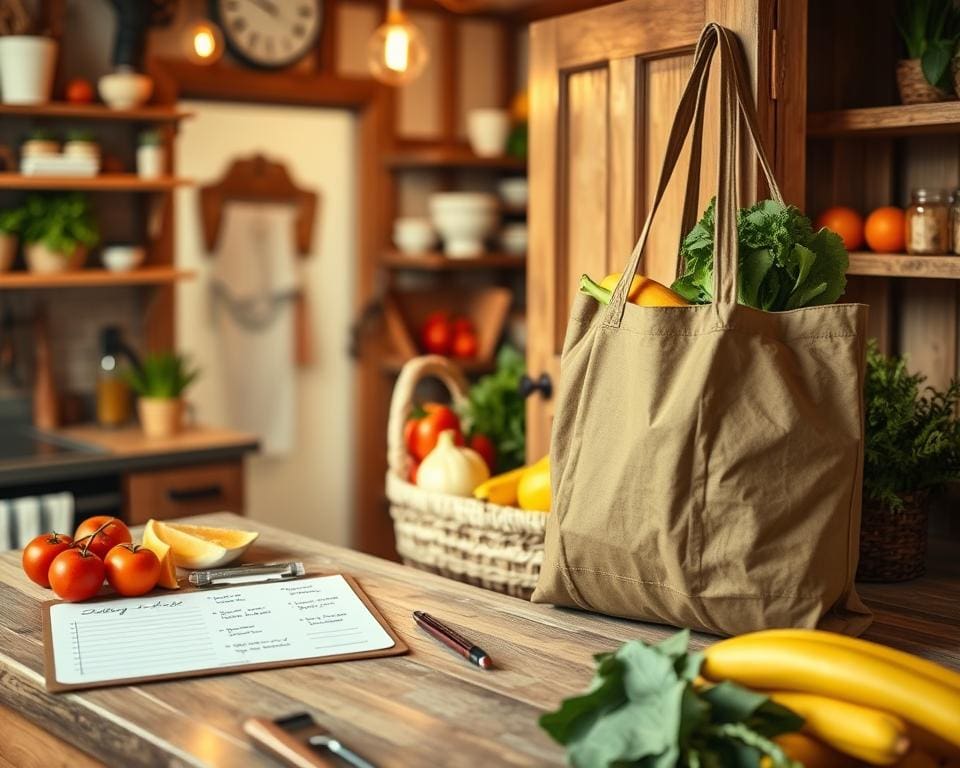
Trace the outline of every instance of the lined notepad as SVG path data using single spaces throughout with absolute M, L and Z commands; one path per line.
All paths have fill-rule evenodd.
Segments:
M 49 606 L 48 662 L 52 662 L 53 674 L 48 670 L 48 688 L 83 687 L 184 675 L 213 673 L 371 653 L 395 648 L 398 642 L 353 583 L 340 574 L 218 589 L 163 593 L 137 598 L 128 598 L 89 603 L 57 603 Z

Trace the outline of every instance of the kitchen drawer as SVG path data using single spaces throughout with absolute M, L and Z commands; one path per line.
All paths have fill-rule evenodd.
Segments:
M 135 472 L 127 474 L 124 479 L 125 517 L 130 524 L 142 524 L 151 518 L 166 519 L 219 511 L 228 511 L 243 515 L 243 468 L 241 460 L 154 471 Z

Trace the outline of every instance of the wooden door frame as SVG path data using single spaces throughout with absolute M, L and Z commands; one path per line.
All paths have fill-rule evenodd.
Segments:
M 266 73 L 222 65 L 203 66 L 176 59 L 154 58 L 147 69 L 154 78 L 159 101 L 174 103 L 181 97 L 245 103 L 272 104 L 348 110 L 358 116 L 356 157 L 357 181 L 354 204 L 356 212 L 357 266 L 353 303 L 355 316 L 375 299 L 380 248 L 389 240 L 395 200 L 394 180 L 383 160 L 393 147 L 394 90 L 369 79 L 349 78 L 323 73 Z M 382 546 L 381 537 L 372 534 L 383 529 L 383 520 L 369 518 L 383 507 L 383 489 L 361 481 L 366 458 L 377 452 L 385 455 L 385 447 L 377 440 L 383 429 L 374 422 L 376 414 L 368 405 L 382 395 L 378 384 L 382 375 L 374 350 L 363 350 L 354 368 L 354 441 L 351 486 L 354 490 L 351 524 L 352 545 L 366 551 Z M 172 324 L 172 305 L 166 311 Z M 348 339 L 343 339 L 345 353 Z

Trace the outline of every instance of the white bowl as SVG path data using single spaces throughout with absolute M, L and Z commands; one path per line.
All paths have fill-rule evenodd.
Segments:
M 467 117 L 467 132 L 469 143 L 475 154 L 482 157 L 499 157 L 504 155 L 510 131 L 509 111 L 501 109 L 475 109 L 468 112 Z
M 500 181 L 497 188 L 501 199 L 506 206 L 516 209 L 521 209 L 526 207 L 528 200 L 528 182 L 526 178 L 517 177 L 513 178 L 507 178 Z
M 395 219 L 393 230 L 393 242 L 401 252 L 410 255 L 420 254 L 430 251 L 436 243 L 437 235 L 429 219 L 407 217 Z
M 501 230 L 500 241 L 501 245 L 504 251 L 513 255 L 525 255 L 528 248 L 528 232 L 526 223 L 514 223 L 508 225 Z
M 136 268 L 145 260 L 145 250 L 142 246 L 124 245 L 112 245 L 104 248 L 101 254 L 101 261 L 108 270 L 116 272 L 123 272 L 130 271 Z
M 477 256 L 484 252 L 484 241 L 493 234 L 499 221 L 498 201 L 495 196 L 482 193 L 465 193 L 452 192 L 435 194 L 430 197 L 429 206 L 434 225 L 444 241 L 444 251 L 447 256 L 455 258 L 465 258 Z
M 98 82 L 99 93 L 104 102 L 112 109 L 129 109 L 142 105 L 148 101 L 153 91 L 153 81 L 149 76 L 131 71 L 118 71 L 102 76 Z

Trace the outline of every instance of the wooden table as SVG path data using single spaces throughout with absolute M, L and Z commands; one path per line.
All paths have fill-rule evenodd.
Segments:
M 408 656 L 246 673 L 56 695 L 44 691 L 38 602 L 51 594 L 27 581 L 20 571 L 18 552 L 0 555 L 0 703 L 113 766 L 263 766 L 275 764 L 253 750 L 241 730 L 241 721 L 250 716 L 273 718 L 305 709 L 363 755 L 382 766 L 524 766 L 562 763 L 562 751 L 537 727 L 538 714 L 584 688 L 592 675 L 592 656 L 633 638 L 660 639 L 674 630 L 530 604 L 275 529 L 254 521 L 221 514 L 194 518 L 212 524 L 258 529 L 263 533 L 247 559 L 303 559 L 311 569 L 352 573 L 412 650 Z M 960 566 L 955 562 L 923 579 L 901 586 L 867 586 L 862 590 L 877 611 L 877 619 L 867 636 L 960 668 Z M 410 613 L 417 608 L 434 613 L 474 638 L 495 660 L 499 669 L 487 673 L 468 665 L 415 627 Z M 712 639 L 699 635 L 694 641 L 700 646 Z

